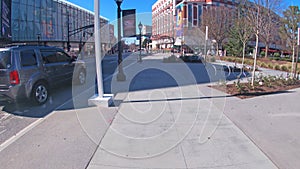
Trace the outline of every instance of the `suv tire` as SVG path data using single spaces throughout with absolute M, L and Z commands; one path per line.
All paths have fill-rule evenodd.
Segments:
M 32 98 L 36 104 L 41 105 L 47 102 L 47 101 L 49 97 L 49 93 L 48 86 L 43 82 L 38 82 L 33 86 L 32 93 Z

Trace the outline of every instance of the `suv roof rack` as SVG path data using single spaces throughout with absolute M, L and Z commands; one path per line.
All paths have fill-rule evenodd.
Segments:
M 4 46 L 5 48 L 14 47 L 21 47 L 30 46 L 28 47 L 33 46 L 39 46 L 44 47 L 42 46 L 46 47 L 50 47 L 47 45 L 37 45 L 33 44 L 19 43 L 11 43 L 13 44 L 8 44 Z
M 17 46 L 15 47 L 22 46 L 27 46 L 27 44 L 25 43 L 10 43 L 12 44 L 8 44 L 4 45 L 5 48 L 10 47 Z

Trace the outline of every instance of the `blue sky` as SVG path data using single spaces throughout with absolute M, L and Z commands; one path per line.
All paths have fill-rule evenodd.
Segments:
M 157 1 L 155 0 L 123 0 L 121 7 L 123 9 L 136 9 L 136 12 L 137 14 L 144 13 L 143 15 L 151 15 L 152 7 L 152 5 Z M 100 15 L 103 16 L 108 19 L 112 22 L 112 21 L 116 20 L 117 14 L 117 6 L 115 2 L 115 0 L 100 0 Z M 80 6 L 89 10 L 94 11 L 94 0 L 67 0 L 70 2 Z M 138 23 L 138 18 L 137 21 Z
M 142 22 L 143 24 L 150 25 L 152 24 L 151 18 L 152 6 L 157 0 L 123 0 L 121 7 L 123 10 L 126 9 L 136 9 L 136 13 L 137 13 L 136 19 L 137 23 Z M 100 0 L 100 15 L 106 18 L 110 21 L 110 23 L 116 24 L 117 12 L 117 6 L 115 2 L 115 0 Z M 66 0 L 68 1 L 82 7 L 91 11 L 94 11 L 94 0 Z M 286 7 L 290 5 L 296 5 L 300 6 L 300 0 L 282 0 Z M 130 43 L 136 39 L 128 39 L 129 43 Z
M 142 17 L 146 15 L 148 21 L 150 16 L 151 18 L 152 5 L 158 0 L 123 0 L 123 2 L 121 6 L 122 9 L 136 9 L 136 13 L 139 14 L 144 13 Z M 100 15 L 103 16 L 108 19 L 112 22 L 116 20 L 117 12 L 117 6 L 115 2 L 115 0 L 100 0 Z M 68 0 L 68 1 L 80 6 L 89 10 L 94 11 L 94 0 Z M 283 0 L 283 1 L 286 5 L 287 6 L 292 5 L 296 5 L 300 6 L 300 0 Z M 137 22 L 139 22 L 139 19 L 137 15 Z M 150 21 L 147 22 L 151 22 L 151 19 Z

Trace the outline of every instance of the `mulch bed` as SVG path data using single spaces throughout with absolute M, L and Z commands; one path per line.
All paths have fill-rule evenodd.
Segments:
M 227 87 L 218 85 L 210 86 L 208 86 L 218 90 L 219 90 L 231 95 L 231 96 L 235 96 L 242 99 L 252 98 L 258 96 L 274 94 L 287 93 L 291 92 L 287 90 L 298 88 L 300 88 L 300 81 L 297 81 L 296 84 L 291 85 L 287 85 L 283 86 L 275 85 L 271 87 L 265 86 L 257 86 L 255 89 L 251 90 L 247 90 L 244 92 L 242 92 L 240 93 L 235 85 L 236 84 L 228 84 L 225 86 Z M 246 85 L 245 83 L 241 83 L 241 84 Z

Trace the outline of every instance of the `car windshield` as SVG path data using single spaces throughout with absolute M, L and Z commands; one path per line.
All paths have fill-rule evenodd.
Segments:
M 6 69 L 10 67 L 11 65 L 11 52 L 9 51 L 0 51 L 0 69 Z

